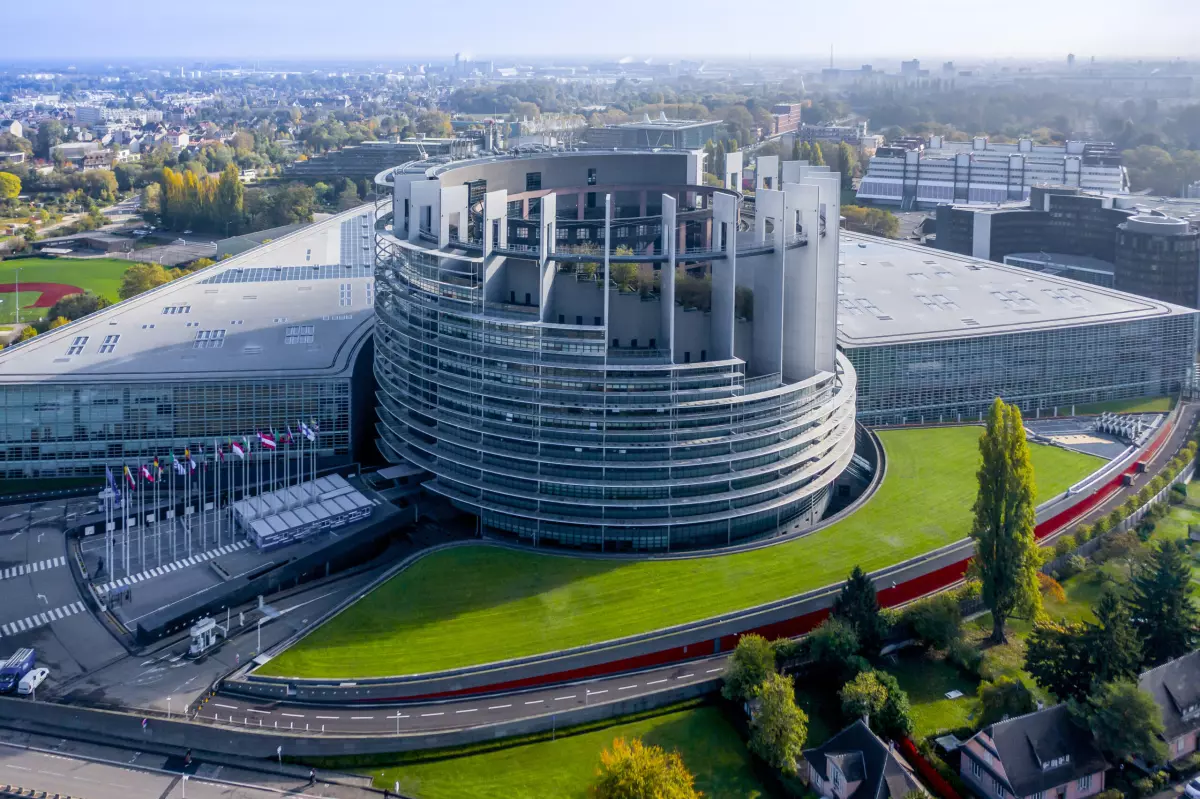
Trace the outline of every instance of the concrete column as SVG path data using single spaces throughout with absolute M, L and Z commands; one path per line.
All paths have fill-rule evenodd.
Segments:
M 797 381 L 809 378 L 817 371 L 816 349 L 818 317 L 818 235 L 820 202 L 818 186 L 785 183 L 783 189 L 785 196 L 785 235 L 793 235 L 797 220 L 809 237 L 809 245 L 788 250 L 785 255 L 784 290 L 783 374 L 786 380 Z
M 467 232 L 469 197 L 469 189 L 466 184 L 442 188 L 439 219 L 435 223 L 440 248 L 446 248 L 450 242 L 450 226 L 452 218 L 457 215 L 458 234 L 460 239 L 467 239 Z
M 712 290 L 711 337 L 715 360 L 725 360 L 734 357 L 736 294 L 736 234 L 738 219 L 737 200 L 735 196 L 727 194 L 715 194 L 713 198 L 713 250 L 723 250 L 726 254 L 725 258 L 712 261 Z M 722 230 L 726 236 L 722 240 Z
M 761 156 L 756 159 L 756 176 L 755 181 L 756 191 L 766 189 L 769 180 L 771 190 L 779 190 L 779 156 Z
M 604 299 L 603 310 L 603 321 L 605 328 L 605 340 L 606 348 L 611 340 L 609 325 L 610 321 L 609 303 L 610 293 L 610 270 L 611 234 L 613 207 L 613 194 L 606 194 L 604 200 L 605 213 L 603 247 L 603 295 Z
M 761 189 L 756 194 L 756 221 L 760 241 L 768 241 L 764 225 L 768 218 L 773 222 L 770 239 L 774 244 L 774 253 L 756 257 L 753 278 L 754 309 L 753 330 L 753 345 L 751 370 L 756 376 L 783 372 L 784 259 L 784 193 L 780 191 Z
M 645 217 L 648 213 L 648 197 L 647 190 L 641 190 L 639 194 L 639 217 Z
M 577 221 L 583 221 L 585 218 L 587 192 L 580 192 L 577 196 L 577 215 L 576 217 Z
M 524 197 L 521 201 L 521 218 L 527 220 L 529 217 L 529 199 Z
M 724 188 L 741 192 L 743 165 L 743 156 L 742 152 L 739 151 L 726 154 L 725 162 Z
M 661 222 L 662 226 L 662 246 L 667 257 L 660 274 L 660 299 L 661 319 L 660 323 L 662 348 L 672 353 L 672 362 L 676 361 L 674 344 L 675 288 L 676 248 L 674 231 L 676 223 L 677 202 L 673 195 L 663 193 Z

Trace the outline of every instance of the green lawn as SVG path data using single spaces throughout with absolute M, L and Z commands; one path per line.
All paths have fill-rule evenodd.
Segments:
M 426 799 L 551 799 L 585 799 L 598 767 L 600 754 L 616 737 L 637 738 L 670 751 L 678 751 L 696 778 L 696 787 L 707 797 L 735 797 L 750 799 L 766 796 L 764 789 L 754 778 L 745 744 L 716 707 L 704 706 L 562 738 L 444 760 L 369 770 L 378 788 L 392 788 L 398 780 L 403 793 Z
M 908 651 L 898 656 L 897 664 L 885 666 L 885 670 L 894 675 L 899 685 L 908 695 L 911 706 L 911 717 L 914 723 L 914 739 L 918 740 L 932 734 L 972 725 L 971 715 L 978 709 L 976 700 L 978 681 L 964 674 L 957 668 L 941 660 L 926 656 L 923 652 Z M 947 699 L 945 695 L 954 690 L 964 694 L 956 699 Z
M 535 654 L 612 639 L 718 615 L 787 597 L 842 580 L 856 564 L 871 572 L 965 537 L 975 492 L 978 427 L 951 427 L 886 431 L 880 433 L 888 455 L 888 472 L 878 492 L 864 507 L 845 520 L 802 538 L 749 552 L 706 558 L 637 561 L 589 559 L 487 546 L 465 547 L 439 552 L 420 561 L 262 667 L 260 673 L 279 676 L 355 678 L 428 672 Z M 1101 459 L 1036 444 L 1032 447 L 1040 497 L 1060 493 L 1102 464 Z
M 1097 414 L 1108 412 L 1119 413 L 1134 413 L 1167 412 L 1173 409 L 1176 402 L 1175 397 L 1146 397 L 1076 405 L 1075 413 L 1080 415 Z
M 118 291 L 123 273 L 133 263 L 127 260 L 107 258 L 85 259 L 29 257 L 0 261 L 0 285 L 12 285 L 17 275 L 16 270 L 20 268 L 20 282 L 39 282 L 62 283 L 79 287 L 104 297 L 115 303 L 119 301 Z M 24 322 L 42 318 L 48 309 L 24 307 L 37 300 L 37 294 L 29 294 L 22 290 L 21 295 L 22 306 L 21 317 Z M 16 320 L 11 293 L 0 293 L 0 323 L 10 323 Z

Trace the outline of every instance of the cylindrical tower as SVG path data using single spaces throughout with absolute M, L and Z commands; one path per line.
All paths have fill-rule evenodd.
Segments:
M 771 223 L 748 227 L 742 221 L 738 191 L 702 186 L 696 154 L 573 152 L 405 166 L 380 175 L 377 183 L 394 198 L 380 207 L 377 231 L 375 370 L 379 387 L 380 445 L 389 459 L 411 462 L 435 476 L 424 486 L 477 516 L 488 531 L 539 544 L 621 551 L 670 551 L 732 544 L 810 525 L 822 517 L 832 485 L 854 454 L 855 377 L 850 363 L 832 350 L 833 331 L 811 331 L 803 341 L 782 341 L 786 326 L 753 308 L 783 304 L 783 317 L 817 310 L 789 306 L 787 297 L 816 297 L 819 292 L 784 292 L 784 279 L 830 281 L 836 282 L 836 260 L 808 258 L 821 235 L 836 254 L 837 223 L 806 229 L 783 191 L 759 191 L 759 203 L 775 208 Z M 813 210 L 829 182 L 824 176 L 809 185 Z M 784 355 L 794 347 L 815 352 L 811 357 Z M 759 304 L 756 293 L 775 290 L 778 296 Z M 796 364 L 817 364 L 797 375 Z

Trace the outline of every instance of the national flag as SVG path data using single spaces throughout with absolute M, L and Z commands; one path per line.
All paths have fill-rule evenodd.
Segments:
M 156 473 L 156 478 L 161 479 L 163 471 L 157 456 L 155 456 L 152 462 Z
M 286 435 L 284 439 L 284 443 L 291 444 L 294 438 L 290 424 L 287 428 Z
M 258 431 L 257 435 L 261 445 L 265 448 L 271 450 L 275 450 L 277 445 L 272 435 L 270 434 L 264 434 Z
M 313 430 L 306 425 L 302 422 L 299 422 L 300 429 L 303 435 L 310 441 L 315 441 L 316 436 Z
M 121 493 L 110 467 L 106 467 L 106 475 L 109 487 L 109 488 L 113 496 L 114 507 L 121 507 Z
M 230 437 L 230 445 L 232 452 L 238 456 L 240 460 L 245 458 L 245 451 L 242 445 Z
M 181 475 L 185 474 L 185 469 L 183 465 L 176 457 L 173 453 L 171 454 L 172 460 L 172 464 L 177 474 Z
M 218 443 L 215 445 L 216 449 L 216 460 L 224 462 L 224 450 L 222 446 Z
M 189 449 L 185 448 L 184 457 L 188 464 L 188 470 L 192 472 L 196 470 L 197 466 L 195 461 L 192 457 Z
M 133 475 L 132 475 L 128 466 L 124 466 L 124 475 L 129 485 L 132 489 L 136 490 L 136 481 Z
M 152 483 L 154 482 L 154 478 L 148 466 L 144 465 L 141 467 L 141 471 L 143 478 Z
M 319 433 L 320 430 L 318 422 L 314 418 L 312 421 L 311 428 L 314 433 Z

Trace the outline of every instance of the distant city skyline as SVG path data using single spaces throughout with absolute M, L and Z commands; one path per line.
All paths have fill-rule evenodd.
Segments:
M 865 59 L 904 58 L 949 59 L 1019 58 L 1062 59 L 1071 51 L 1079 58 L 1186 58 L 1200 55 L 1200 4 L 1192 0 L 1095 0 L 1048 3 L 1032 0 L 1004 0 L 984 6 L 956 4 L 851 8 L 834 4 L 737 6 L 711 0 L 656 5 L 632 0 L 609 0 L 602 6 L 535 0 L 517 8 L 472 0 L 451 4 L 420 4 L 406 1 L 370 6 L 340 6 L 314 0 L 211 0 L 201 8 L 133 2 L 120 13 L 90 0 L 59 0 L 52 8 L 17 0 L 4 9 L 7 30 L 21 34 L 6 37 L 3 61 L 133 61 L 145 58 L 220 60 L 282 59 L 297 60 L 346 59 L 392 61 L 447 57 L 458 51 L 496 59 L 547 58 L 573 62 L 600 56 L 646 58 L 748 58 L 748 54 L 800 61 L 827 61 L 831 45 L 836 66 L 851 67 Z

